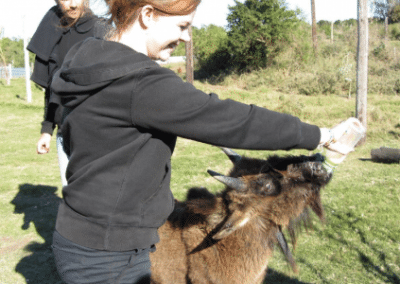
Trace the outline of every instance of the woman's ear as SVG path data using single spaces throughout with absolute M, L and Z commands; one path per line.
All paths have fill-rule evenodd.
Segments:
M 139 14 L 140 19 L 139 19 L 141 24 L 144 29 L 150 28 L 154 23 L 156 20 L 156 16 L 155 14 L 156 12 L 153 6 L 149 5 L 146 5 L 141 8 L 140 15 Z

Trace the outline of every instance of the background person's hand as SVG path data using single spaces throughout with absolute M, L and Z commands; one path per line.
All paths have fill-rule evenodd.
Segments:
M 37 153 L 40 154 L 46 154 L 48 153 L 50 149 L 51 135 L 47 133 L 42 133 L 42 134 L 38 142 L 37 143 Z

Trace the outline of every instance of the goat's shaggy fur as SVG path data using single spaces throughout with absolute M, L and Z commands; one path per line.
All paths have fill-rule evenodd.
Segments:
M 272 156 L 265 160 L 240 157 L 239 159 L 233 158 L 234 166 L 229 175 L 244 185 L 240 190 L 227 186 L 222 192 L 215 195 L 204 188 L 191 188 L 185 202 L 176 202 L 175 209 L 166 222 L 159 230 L 160 240 L 156 252 L 151 254 L 152 272 L 152 283 L 157 284 L 173 283 L 177 284 L 220 283 L 239 284 L 262 283 L 266 273 L 268 262 L 281 235 L 281 229 L 288 228 L 294 244 L 296 240 L 296 227 L 309 221 L 309 208 L 314 211 L 319 218 L 323 220 L 323 210 L 320 198 L 320 189 L 330 181 L 331 177 L 323 168 L 318 156 L 294 156 L 284 157 Z M 283 249 L 291 265 L 296 268 L 290 252 Z

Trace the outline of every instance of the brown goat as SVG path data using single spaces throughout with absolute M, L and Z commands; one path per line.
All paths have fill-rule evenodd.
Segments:
M 320 199 L 320 189 L 330 181 L 331 177 L 323 168 L 321 162 L 324 158 L 320 155 L 308 156 L 270 157 L 266 160 L 241 157 L 229 149 L 223 149 L 235 165 L 228 177 L 209 171 L 211 175 L 226 185 L 225 190 L 215 196 L 204 188 L 193 188 L 189 190 L 186 202 L 176 202 L 175 208 L 165 224 L 159 229 L 160 239 L 156 252 L 151 254 L 152 284 L 164 284 L 168 283 L 181 284 L 220 283 L 239 284 L 262 283 L 266 273 L 268 262 L 273 252 L 274 244 L 279 243 L 291 266 L 296 269 L 295 264 L 282 232 L 283 227 L 289 230 L 294 245 L 296 241 L 296 227 L 309 222 L 309 207 L 313 210 L 319 218 L 323 220 L 323 210 Z

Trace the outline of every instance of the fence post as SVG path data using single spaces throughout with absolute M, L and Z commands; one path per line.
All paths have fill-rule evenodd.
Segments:
M 368 52 L 369 32 L 368 11 L 367 0 L 358 0 L 358 31 L 357 66 L 357 88 L 356 111 L 356 116 L 361 122 L 367 130 L 367 104 L 368 82 Z M 365 144 L 366 140 L 366 136 L 360 140 L 359 145 Z
M 24 45 L 23 44 L 24 52 L 25 74 L 26 88 L 27 102 L 30 103 L 31 103 L 32 99 L 31 84 L 30 79 L 30 73 L 29 58 L 29 54 L 27 48 L 28 42 L 27 44 L 27 39 L 25 27 L 26 19 L 25 14 L 23 17 L 23 37 L 24 37 L 23 41 Z
M 12 71 L 12 67 L 10 63 L 9 65 L 8 65 L 5 67 L 6 71 L 6 81 L 7 85 L 10 85 L 11 83 Z
M 315 55 L 317 55 L 317 49 L 318 45 L 317 40 L 317 26 L 316 19 L 315 4 L 315 0 L 311 0 L 311 4 L 312 22 L 312 37 L 314 52 Z
M 389 38 L 388 27 L 388 18 L 386 15 L 385 20 L 385 43 L 387 46 Z

